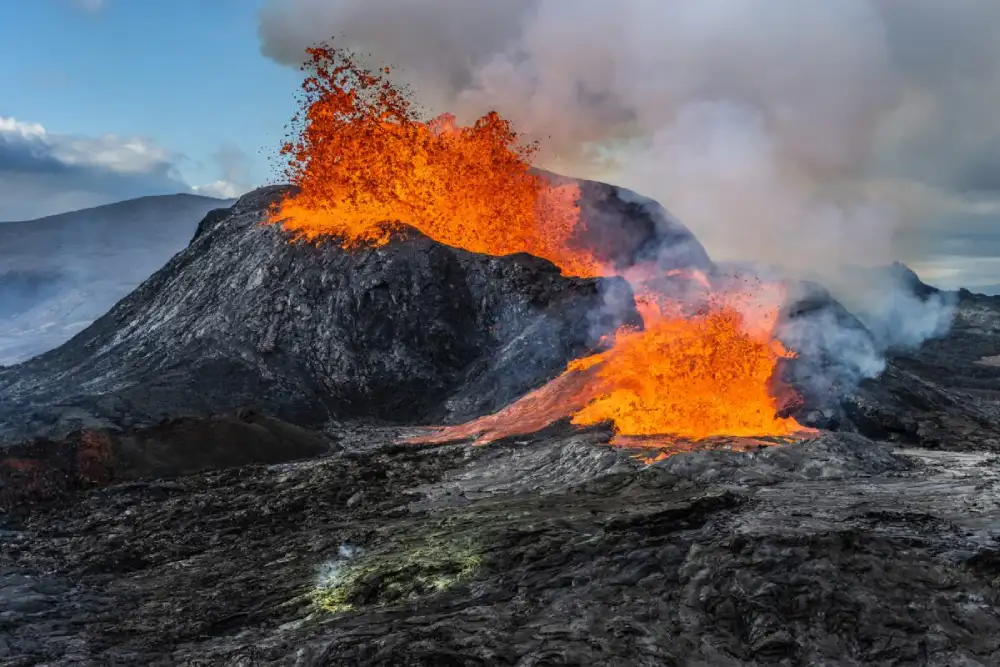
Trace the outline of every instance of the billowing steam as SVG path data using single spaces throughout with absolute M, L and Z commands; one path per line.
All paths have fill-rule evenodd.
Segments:
M 778 265 L 798 275 L 813 274 L 851 304 L 859 318 L 819 307 L 788 323 L 782 337 L 799 350 L 817 346 L 836 358 L 837 370 L 821 374 L 823 384 L 848 385 L 881 372 L 885 350 L 913 345 L 948 330 L 954 305 L 941 294 L 919 294 L 911 282 L 876 272 L 854 272 L 844 281 L 844 265 L 874 265 L 920 254 L 918 229 L 932 224 L 967 191 L 1000 190 L 1000 116 L 994 112 L 1000 92 L 1000 3 L 990 0 L 702 0 L 695 2 L 640 0 L 268 0 L 259 18 L 263 53 L 280 62 L 298 66 L 305 47 L 333 36 L 341 45 L 393 64 L 430 112 L 454 111 L 463 122 L 494 108 L 530 137 L 543 140 L 542 164 L 553 171 L 614 182 L 665 203 L 695 233 L 715 260 L 741 260 Z
M 877 377 L 884 370 L 887 352 L 910 350 L 930 339 L 947 333 L 955 314 L 956 293 L 936 290 L 920 283 L 915 274 L 897 263 L 887 269 L 867 270 L 856 267 L 852 273 L 844 271 L 835 278 L 839 292 L 848 295 L 850 311 L 834 300 L 826 289 L 813 282 L 799 282 L 797 292 L 788 295 L 789 308 L 776 334 L 785 344 L 800 353 L 793 366 L 794 385 L 807 392 L 811 404 L 822 404 L 853 390 L 864 380 Z
M 695 232 L 716 259 L 751 259 L 813 270 L 848 263 L 883 263 L 914 250 L 897 246 L 902 226 L 921 224 L 920 216 L 937 216 L 946 192 L 996 188 L 1000 162 L 1000 116 L 994 113 L 1000 92 L 1000 4 L 989 0 L 816 0 L 702 0 L 696 3 L 642 0 L 269 0 L 261 14 L 260 32 L 264 54 L 297 66 L 307 45 L 334 35 L 342 44 L 394 64 L 432 111 L 453 110 L 466 120 L 492 107 L 511 120 L 520 131 L 545 140 L 547 167 L 573 175 L 604 178 L 660 200 Z

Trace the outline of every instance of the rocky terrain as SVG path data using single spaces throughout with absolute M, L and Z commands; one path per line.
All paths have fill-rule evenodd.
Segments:
M 0 374 L 1 416 L 8 445 L 0 464 L 3 543 L 0 564 L 0 665 L 221 665 L 1000 665 L 1000 459 L 997 452 L 1000 429 L 1000 299 L 958 292 L 955 324 L 947 335 L 915 349 L 893 351 L 882 374 L 830 400 L 817 394 L 795 409 L 823 431 L 786 442 L 725 438 L 705 443 L 651 443 L 647 452 L 611 448 L 608 428 L 577 429 L 560 422 L 538 433 L 476 447 L 464 441 L 424 447 L 400 442 L 426 424 L 486 413 L 551 377 L 571 358 L 599 345 L 600 333 L 635 316 L 619 281 L 563 279 L 551 265 L 529 257 L 489 258 L 453 250 L 406 231 L 388 247 L 348 256 L 337 248 L 288 245 L 276 228 L 258 225 L 262 209 L 279 191 L 266 189 L 204 219 L 191 246 L 68 345 Z M 788 305 L 786 322 L 821 312 L 863 333 L 862 323 L 824 296 Z M 804 386 L 833 348 L 819 346 L 788 372 Z M 626 224 L 657 224 L 612 190 L 602 190 Z M 707 262 L 690 249 L 665 261 Z M 693 450 L 647 465 L 657 451 Z M 614 253 L 644 252 L 640 243 Z
M 13 364 L 54 348 L 68 340 L 106 312 L 188 244 L 200 219 L 211 209 L 231 205 L 232 201 L 185 194 L 148 197 L 27 221 L 0 223 L 0 365 Z
M 190 246 L 92 325 L 57 350 L 0 373 L 0 436 L 11 439 L 39 436 L 62 437 L 80 427 L 125 428 L 180 416 L 206 416 L 251 407 L 299 424 L 319 426 L 332 419 L 371 417 L 403 422 L 461 420 L 497 409 L 562 371 L 569 360 L 594 349 L 601 337 L 637 317 L 629 286 L 621 279 L 569 279 L 547 261 L 524 255 L 497 258 L 465 252 L 433 242 L 412 229 L 402 229 L 396 242 L 384 247 L 348 253 L 335 244 L 290 243 L 279 227 L 261 224 L 267 208 L 285 189 L 273 186 L 244 196 L 231 208 L 212 212 L 201 222 Z M 643 253 L 644 239 L 666 237 L 678 252 L 662 261 L 706 267 L 710 260 L 692 235 L 679 224 L 619 197 L 617 189 L 590 183 L 584 214 L 595 237 L 609 225 L 626 230 L 617 244 L 603 244 L 609 261 L 622 261 Z
M 2 649 L 7 664 L 376 665 L 767 665 L 991 665 L 1000 662 L 1000 553 L 997 549 L 997 459 L 990 453 L 899 448 L 846 434 L 748 452 L 685 453 L 648 467 L 605 445 L 609 433 L 558 433 L 478 448 L 458 444 L 430 449 L 393 445 L 392 433 L 341 433 L 337 453 L 307 462 L 236 468 L 181 477 L 121 483 L 12 512 L 6 520 L 0 578 Z

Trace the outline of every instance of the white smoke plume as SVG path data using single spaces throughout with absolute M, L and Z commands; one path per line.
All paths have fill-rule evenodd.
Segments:
M 778 327 L 777 334 L 786 345 L 798 353 L 794 371 L 796 386 L 809 392 L 814 402 L 823 402 L 823 397 L 836 397 L 852 391 L 864 380 L 878 377 L 885 370 L 887 353 L 912 350 L 928 340 L 946 334 L 954 318 L 957 302 L 956 293 L 939 291 L 922 284 L 916 276 L 902 265 L 871 270 L 855 267 L 853 272 L 844 272 L 835 278 L 839 293 L 848 295 L 847 308 L 831 298 L 829 292 L 818 284 L 809 282 L 792 283 L 797 293 L 789 295 L 787 303 L 790 309 Z
M 557 172 L 615 183 L 663 202 L 695 234 L 716 261 L 737 260 L 783 266 L 782 273 L 816 277 L 863 315 L 861 329 L 825 309 L 800 318 L 782 334 L 801 349 L 816 347 L 834 362 L 815 379 L 844 389 L 883 370 L 885 350 L 915 345 L 948 329 L 955 306 L 947 296 L 917 296 L 912 283 L 861 272 L 846 280 L 844 266 L 873 266 L 899 259 L 920 260 L 928 250 L 922 244 L 977 198 L 1000 196 L 1000 67 L 1000 4 L 992 0 L 704 0 L 693 2 L 645 0 L 268 0 L 259 17 L 262 52 L 282 63 L 299 65 L 305 47 L 327 39 L 372 58 L 372 64 L 389 63 L 431 113 L 453 111 L 466 122 L 492 108 L 511 120 L 519 131 L 543 143 L 542 165 Z
M 268 0 L 259 18 L 263 53 L 281 62 L 297 66 L 307 45 L 329 39 L 393 65 L 432 111 L 454 111 L 467 120 L 492 108 L 512 119 L 519 130 L 544 142 L 544 166 L 572 175 L 605 179 L 658 199 L 695 232 L 716 259 L 749 259 L 816 271 L 849 263 L 879 263 L 919 253 L 909 229 L 932 223 L 958 195 L 970 190 L 1000 190 L 1000 115 L 994 113 L 1000 86 L 1000 4 L 990 0 L 700 0 L 696 2 L 632 0 Z

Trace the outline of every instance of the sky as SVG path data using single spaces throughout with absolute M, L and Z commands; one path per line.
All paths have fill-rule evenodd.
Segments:
M 233 196 L 271 180 L 271 164 L 284 133 L 283 128 L 295 111 L 294 96 L 300 82 L 300 74 L 261 55 L 257 31 L 258 1 L 247 0 L 0 0 L 0 121 L 0 221 L 27 219 L 149 194 L 195 191 L 214 196 Z
M 551 148 L 548 166 L 572 175 L 602 177 L 658 199 L 695 232 L 716 259 L 794 260 L 804 266 L 905 261 L 933 284 L 1000 292 L 1000 114 L 1000 4 L 993 0 L 700 0 L 695 4 L 653 0 L 283 0 L 0 0 L 0 221 L 29 219 L 145 195 L 188 191 L 229 198 L 271 181 L 285 127 L 296 110 L 300 55 L 307 46 L 335 35 L 342 43 L 393 64 L 427 108 L 455 112 L 465 121 L 493 107 Z M 611 171 L 594 170 L 594 156 L 618 156 Z

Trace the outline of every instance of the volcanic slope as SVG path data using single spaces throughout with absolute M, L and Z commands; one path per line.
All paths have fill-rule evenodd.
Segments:
M 836 432 L 781 446 L 762 447 L 758 440 L 723 438 L 651 465 L 607 444 L 613 435 L 605 426 L 574 430 L 565 424 L 480 447 L 464 442 L 422 447 L 398 442 L 399 428 L 332 426 L 333 448 L 310 432 L 243 412 L 205 423 L 187 419 L 149 428 L 130 445 L 135 450 L 172 446 L 173 475 L 165 457 L 122 475 L 100 433 L 61 443 L 59 468 L 29 495 L 6 482 L 34 466 L 30 447 L 0 461 L 0 661 L 22 664 L 393 666 L 688 665 L 932 665 L 1000 665 L 1000 465 L 996 453 L 1000 423 L 1000 300 L 961 292 L 953 330 L 918 350 L 892 356 L 884 377 L 864 383 L 836 409 L 837 427 L 870 434 Z M 83 337 L 20 370 L 26 378 L 7 387 L 55 391 L 60 377 L 92 382 L 84 391 L 132 392 L 160 371 L 138 365 L 172 359 L 176 396 L 200 391 L 178 355 L 193 352 L 194 366 L 243 349 L 252 363 L 291 384 L 304 348 L 281 348 L 297 340 L 279 327 L 271 353 L 252 347 L 236 317 L 270 293 L 262 291 L 239 301 L 258 264 L 242 265 L 259 254 L 265 270 L 278 260 L 282 305 L 301 283 L 306 259 L 332 282 L 346 265 L 359 285 L 366 275 L 352 264 L 386 266 L 412 246 L 437 266 L 466 268 L 462 284 L 475 286 L 469 265 L 498 281 L 509 272 L 526 280 L 499 283 L 512 294 L 487 303 L 534 303 L 559 285 L 585 302 L 606 282 L 566 280 L 532 259 L 474 257 L 413 236 L 348 260 L 335 248 L 288 247 L 276 229 L 258 226 L 262 202 L 250 199 L 207 218 L 193 246 Z M 198 264 L 205 294 L 189 297 L 218 310 L 204 316 L 243 348 L 204 335 L 195 348 L 175 296 Z M 240 446 L 275 452 L 276 441 L 293 442 L 284 464 L 263 456 L 257 465 L 240 465 Z M 211 469 L 179 476 L 214 439 L 225 442 Z M 827 299 L 800 305 L 790 318 L 837 307 Z M 488 375 L 473 363 L 456 372 L 456 382 Z M 246 392 L 243 376 L 220 376 L 220 385 Z M 141 315 L 153 326 L 144 336 L 128 325 Z M 110 360 L 84 361 L 90 343 Z M 226 287 L 222 266 L 241 277 L 235 287 Z M 567 311 L 525 306 L 530 317 Z M 422 286 L 421 298 L 436 299 L 439 292 Z M 259 322 L 287 322 L 276 314 Z M 490 359 L 505 359 L 501 345 Z
M 0 365 L 16 363 L 61 345 L 93 322 L 187 245 L 200 219 L 211 209 L 231 205 L 233 201 L 186 194 L 145 197 L 29 221 L 0 223 Z
M 333 418 L 372 417 L 407 423 L 464 419 L 495 410 L 559 373 L 571 359 L 593 350 L 599 339 L 625 322 L 638 323 L 631 292 L 622 279 L 568 279 L 548 262 L 526 255 L 490 257 L 443 246 L 406 227 L 389 246 L 348 252 L 333 244 L 292 243 L 279 226 L 263 224 L 268 207 L 287 191 L 278 185 L 245 195 L 231 208 L 213 211 L 201 222 L 191 245 L 104 316 L 61 348 L 0 373 L 0 389 L 6 397 L 0 414 L 6 438 L 62 436 L 79 427 L 121 427 L 186 416 L 207 416 L 249 407 L 297 424 L 317 426 Z M 709 268 L 708 256 L 692 235 L 657 206 L 611 186 L 584 182 L 582 214 L 591 234 L 621 228 L 617 244 L 604 244 L 605 262 L 625 263 L 652 256 L 674 265 Z
M 611 432 L 592 429 L 578 433 L 555 432 L 483 446 L 394 446 L 388 433 L 341 434 L 342 452 L 311 461 L 206 472 L 181 478 L 135 480 L 18 508 L 4 515 L 0 560 L 0 650 L 13 664 L 416 666 L 652 665 L 826 665 L 935 666 L 1000 664 L 1000 528 L 998 464 L 995 455 L 902 449 L 846 434 L 745 453 L 722 451 L 682 454 L 648 467 L 606 444 Z

